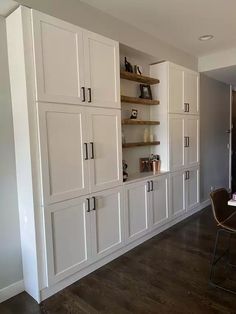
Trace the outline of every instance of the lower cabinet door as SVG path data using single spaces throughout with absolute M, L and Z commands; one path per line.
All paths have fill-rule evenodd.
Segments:
M 91 257 L 91 246 L 90 223 L 91 216 L 88 210 L 86 198 L 78 198 L 80 199 L 75 199 L 65 202 L 56 204 L 49 207 L 45 208 L 45 225 L 46 239 L 47 261 L 48 283 L 49 285 L 57 282 L 77 272 L 89 264 Z
M 149 213 L 149 204 L 150 200 L 149 196 L 150 192 L 147 192 L 147 182 L 139 182 L 125 186 L 125 211 L 126 233 L 126 241 L 131 242 L 137 239 L 147 233 L 148 229 Z
M 199 203 L 199 167 L 194 167 L 196 168 L 190 168 L 188 171 L 188 180 L 185 182 L 187 182 L 186 201 L 187 210 L 191 210 L 195 208 Z
M 91 215 L 91 232 L 93 244 L 92 252 L 94 261 L 95 260 L 99 259 L 113 252 L 122 247 L 124 242 L 123 229 L 124 220 L 123 211 L 123 192 L 122 187 L 112 189 L 103 191 L 102 191 L 92 195 L 90 201 Z
M 168 184 L 168 177 L 166 176 L 161 176 L 151 181 L 151 186 L 152 190 L 150 194 L 151 198 L 151 224 L 152 228 L 156 228 L 168 221 L 169 217 L 169 213 Z
M 183 214 L 186 210 L 186 180 L 185 171 L 181 170 L 170 174 L 169 181 L 170 201 L 170 213 L 172 217 L 173 218 L 177 217 Z

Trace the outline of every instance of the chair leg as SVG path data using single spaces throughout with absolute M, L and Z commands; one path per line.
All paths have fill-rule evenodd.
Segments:
M 216 265 L 226 254 L 229 260 L 229 255 L 231 238 L 232 232 L 228 231 L 224 229 L 218 229 L 217 231 L 214 248 L 213 253 L 212 261 L 211 264 L 209 280 L 209 284 L 214 287 L 216 287 L 220 289 L 231 293 L 236 294 L 236 291 L 229 289 L 226 288 L 220 285 L 214 281 L 214 278 Z M 221 255 L 217 257 L 217 250 L 219 239 L 220 234 L 221 232 L 225 232 L 230 234 L 229 244 L 227 249 Z M 228 263 L 226 263 L 232 267 L 236 267 L 235 266 Z

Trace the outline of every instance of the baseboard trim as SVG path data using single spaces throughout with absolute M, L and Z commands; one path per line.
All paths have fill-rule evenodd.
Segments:
M 2 289 L 0 289 L 0 303 L 1 303 L 11 298 L 24 291 L 24 281 L 22 280 L 17 282 L 16 282 Z

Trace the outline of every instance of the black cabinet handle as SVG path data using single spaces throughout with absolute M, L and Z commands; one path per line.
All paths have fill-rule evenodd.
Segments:
M 87 202 L 87 212 L 90 212 L 90 199 L 88 198 L 86 198 Z
M 96 198 L 95 197 L 91 197 L 93 198 L 93 203 L 94 205 L 93 210 L 95 211 L 97 209 L 96 206 Z
M 85 147 L 85 160 L 88 160 L 88 144 L 86 143 L 84 143 Z
M 88 88 L 88 102 L 91 103 L 92 101 L 91 92 L 91 88 Z
M 189 103 L 184 103 L 184 112 L 189 112 Z
M 185 180 L 188 180 L 188 175 L 186 170 L 185 173 Z
M 190 147 L 190 139 L 191 138 L 187 137 L 187 147 Z
M 190 177 L 190 171 L 187 171 L 187 178 L 189 181 Z
M 151 181 L 151 191 L 153 191 L 153 181 L 151 179 L 150 183 Z
M 85 102 L 85 87 L 81 87 L 82 93 L 82 102 Z
M 188 147 L 187 144 L 187 138 L 188 137 L 184 136 L 184 147 Z
M 150 192 L 150 183 L 151 182 L 147 181 L 147 192 Z
M 94 143 L 92 142 L 90 142 L 91 148 L 91 159 L 94 159 Z

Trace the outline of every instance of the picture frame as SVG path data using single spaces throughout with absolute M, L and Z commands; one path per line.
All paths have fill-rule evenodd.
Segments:
M 150 99 L 151 101 L 152 97 L 152 94 L 150 85 L 144 84 L 140 84 L 140 89 L 141 93 L 140 98 L 146 99 Z

